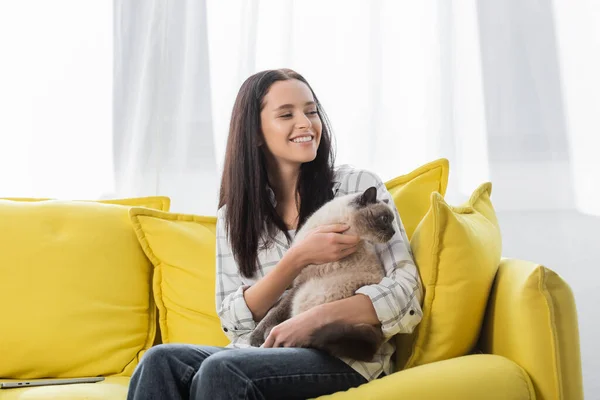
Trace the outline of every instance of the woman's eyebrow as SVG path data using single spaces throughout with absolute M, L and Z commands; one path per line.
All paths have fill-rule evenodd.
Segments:
M 294 105 L 292 104 L 285 104 L 283 105 L 282 105 L 273 110 L 275 112 L 280 111 L 286 109 L 294 108 Z M 310 102 L 306 102 L 304 106 L 308 106 L 317 104 L 313 101 L 308 101 Z

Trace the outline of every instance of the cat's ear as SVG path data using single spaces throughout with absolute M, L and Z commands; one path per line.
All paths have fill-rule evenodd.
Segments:
M 367 189 L 363 194 L 358 197 L 357 202 L 358 205 L 363 207 L 369 204 L 373 204 L 377 202 L 377 192 L 376 188 L 373 186 Z

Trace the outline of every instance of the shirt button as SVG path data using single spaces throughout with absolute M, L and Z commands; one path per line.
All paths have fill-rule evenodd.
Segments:
M 225 327 L 223 327 L 223 331 L 226 332 L 228 332 L 228 329 Z
M 415 311 L 411 309 L 409 313 L 411 316 L 415 314 Z

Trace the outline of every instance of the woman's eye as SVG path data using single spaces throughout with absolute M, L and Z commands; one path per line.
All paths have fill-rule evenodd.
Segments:
M 292 114 L 285 114 L 280 116 L 282 118 L 288 118 L 292 117 Z
M 316 115 L 319 113 L 316 111 L 311 111 L 306 114 L 312 115 Z

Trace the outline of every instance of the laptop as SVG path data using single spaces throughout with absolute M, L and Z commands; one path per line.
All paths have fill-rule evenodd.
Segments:
M 85 377 L 81 378 L 55 379 L 45 379 L 23 380 L 14 381 L 10 382 L 0 383 L 0 389 L 20 388 L 27 387 L 45 386 L 56 385 L 61 385 L 83 383 L 93 383 L 102 381 L 106 378 L 102 377 Z

